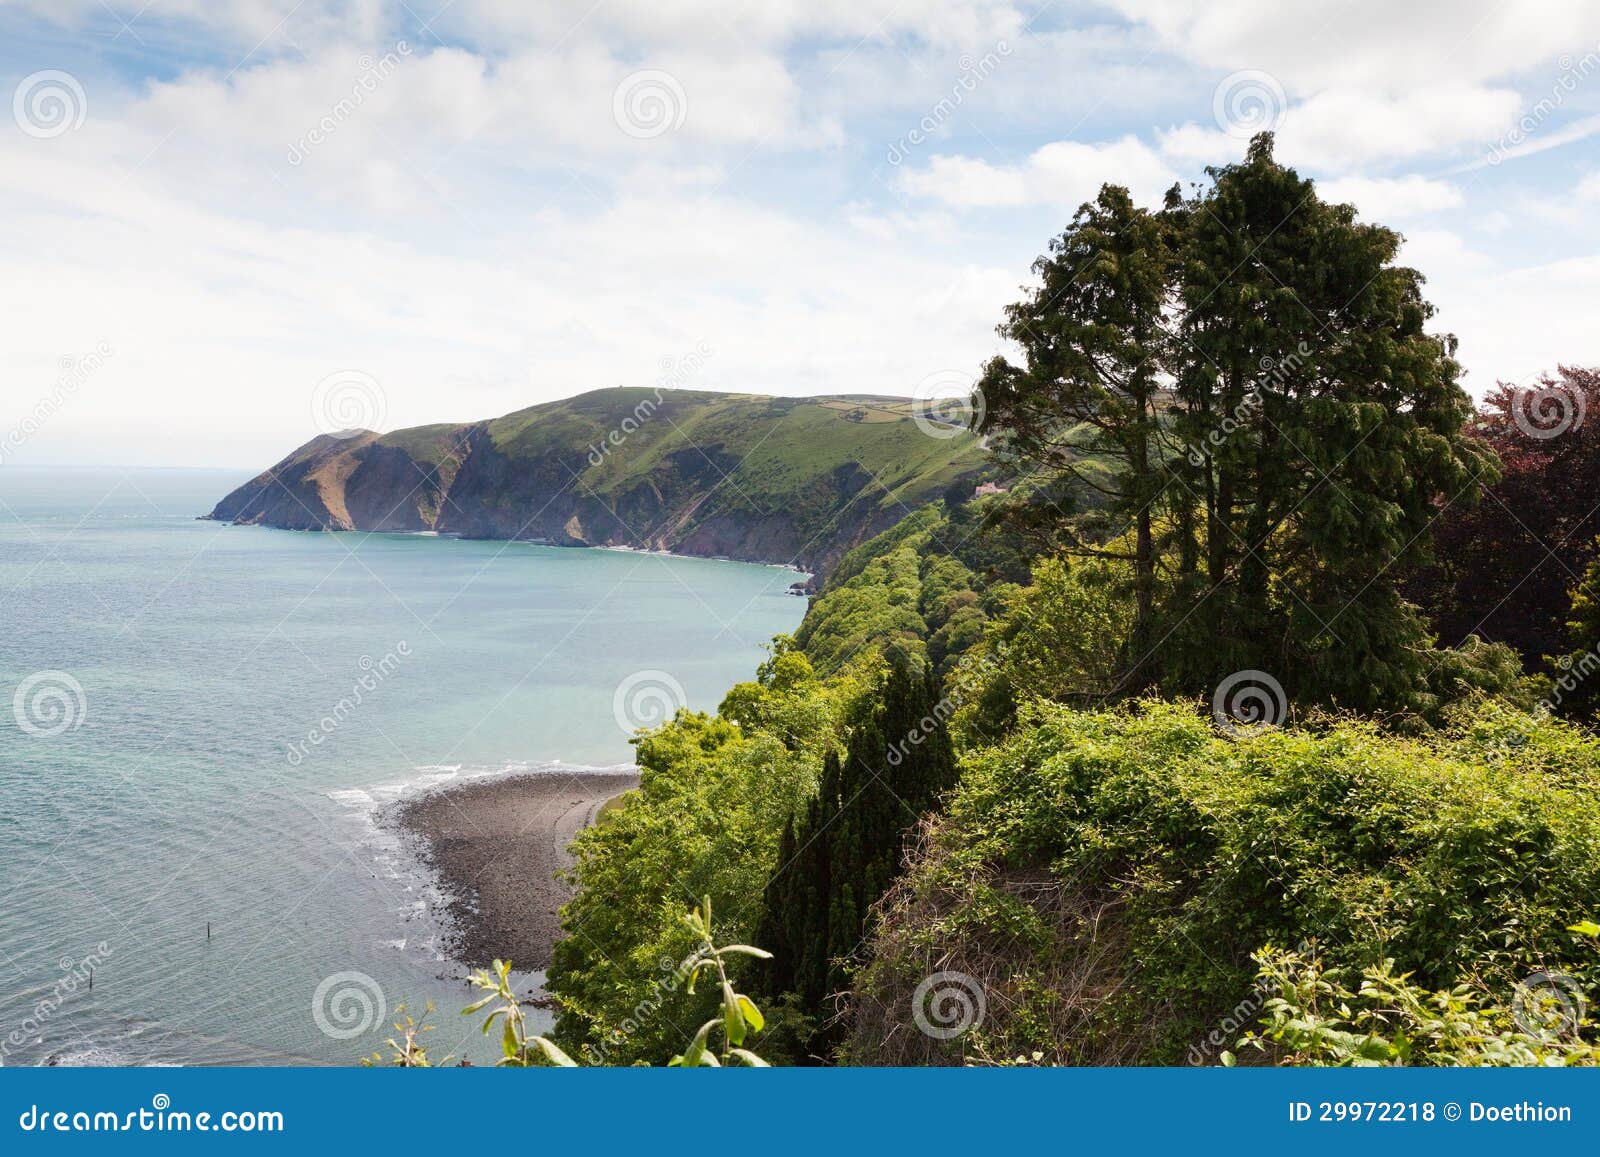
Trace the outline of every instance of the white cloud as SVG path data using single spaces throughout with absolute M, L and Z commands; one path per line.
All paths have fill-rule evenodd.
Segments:
M 1376 221 L 1396 221 L 1480 384 L 1533 360 L 1597 358 L 1586 310 L 1596 288 L 1590 266 L 1540 264 L 1534 230 L 1558 253 L 1578 253 L 1600 184 L 1533 152 L 1580 136 L 1600 105 L 1600 71 L 1536 128 L 1522 163 L 1449 181 L 1436 174 L 1475 156 L 1552 91 L 1559 52 L 1586 53 L 1600 37 L 1600 7 L 1587 3 L 1508 4 L 1354 0 L 1313 17 L 1280 2 L 1113 0 L 1142 24 L 1036 0 L 780 0 L 734 8 L 714 1 L 456 0 L 431 24 L 385 0 L 164 0 L 131 20 L 150 57 L 97 0 L 40 0 L 0 12 L 17 32 L 30 7 L 41 34 L 10 36 L 14 75 L 67 65 L 56 51 L 81 51 L 90 112 L 81 129 L 48 141 L 0 133 L 0 211 L 7 219 L 0 302 L 11 324 L 0 357 L 0 428 L 50 388 L 58 361 L 107 340 L 118 352 L 25 452 L 47 459 L 262 464 L 309 433 L 309 388 L 332 368 L 361 367 L 385 385 L 390 425 L 481 417 L 597 386 L 653 381 L 659 361 L 706 343 L 715 350 L 697 385 L 772 393 L 906 389 L 930 371 L 976 367 L 995 349 L 994 324 L 1047 237 L 1107 180 L 1154 204 L 1172 183 L 1243 156 L 1244 142 L 1213 121 L 1213 88 L 1227 72 L 1270 71 L 1285 93 L 1277 154 Z M 681 125 L 644 140 L 617 127 L 612 97 L 623 78 L 644 68 L 669 72 L 685 94 Z M 897 168 L 884 153 L 952 92 L 965 67 L 1006 41 L 1008 52 Z M 404 35 L 410 49 L 389 76 L 346 110 L 366 54 L 379 59 Z M 287 158 L 314 126 L 324 139 Z
M 1170 51 L 1211 69 L 1257 68 L 1273 73 L 1293 96 L 1340 88 L 1398 93 L 1429 90 L 1440 84 L 1473 85 L 1543 68 L 1555 75 L 1560 54 L 1591 51 L 1600 40 L 1600 7 L 1587 0 L 1347 0 L 1312 10 L 1277 0 L 1211 0 L 1203 5 L 1184 0 L 1110 0 L 1117 9 L 1151 27 Z
M 1179 177 L 1151 147 L 1131 136 L 1098 145 L 1061 140 L 1044 145 L 1017 166 L 997 166 L 976 158 L 935 155 L 924 168 L 906 170 L 900 180 L 907 193 L 963 208 L 1033 205 L 1050 205 L 1069 212 L 1093 197 L 1106 182 L 1127 186 L 1138 201 L 1155 202 Z
M 1540 370 L 1553 370 L 1557 363 L 1600 366 L 1600 345 L 1587 304 L 1600 296 L 1600 257 L 1587 256 L 1522 268 L 1487 268 L 1479 277 L 1454 280 L 1446 287 L 1434 286 L 1434 295 L 1440 304 L 1439 325 L 1461 336 L 1461 359 L 1471 368 L 1466 384 L 1475 393 L 1481 393 L 1499 380 L 1519 381 Z
M 1521 98 L 1512 90 L 1443 84 L 1393 97 L 1373 91 L 1339 88 L 1322 91 L 1285 111 L 1279 133 L 1282 160 L 1328 169 L 1451 152 L 1466 146 L 1484 147 L 1513 123 Z
M 1279 132 L 1283 158 L 1301 164 L 1336 167 L 1471 151 L 1483 154 L 1515 125 L 1519 115 L 1586 85 L 1600 85 L 1600 8 L 1587 0 L 1424 0 L 1400 4 L 1387 0 L 1353 0 L 1314 12 L 1269 0 L 1225 0 L 1199 5 L 1173 0 L 1112 0 L 1120 10 L 1151 28 L 1170 52 L 1216 74 L 1245 68 L 1269 74 L 1287 97 Z M 1193 129 L 1172 139 L 1169 147 L 1194 156 L 1205 146 L 1205 136 Z M 1546 145 L 1580 139 L 1592 130 L 1552 138 Z M 1545 128 L 1551 134 L 1565 132 L 1554 123 Z
M 1276 138 L 1276 156 L 1286 163 L 1327 171 L 1455 152 L 1469 146 L 1486 155 L 1492 141 L 1513 125 L 1521 99 L 1511 90 L 1439 85 L 1434 89 L 1391 96 L 1375 90 L 1339 88 L 1322 91 L 1298 103 L 1287 102 L 1275 108 L 1270 119 Z M 1157 133 L 1161 152 L 1174 160 L 1215 164 L 1242 157 L 1243 142 L 1217 126 L 1192 122 Z
M 385 390 L 389 426 L 481 418 L 596 387 L 654 382 L 661 360 L 707 344 L 715 351 L 696 386 L 786 394 L 843 391 L 908 392 L 922 375 L 955 366 L 976 370 L 993 347 L 992 327 L 1026 258 L 977 265 L 964 255 L 904 244 L 885 247 L 865 263 L 860 235 L 693 185 L 643 184 L 606 203 L 586 197 L 527 216 L 469 218 L 483 232 L 463 246 L 445 234 L 255 221 L 172 192 L 172 176 L 147 167 L 115 185 L 86 158 L 0 137 L 0 206 L 12 237 L 0 282 L 0 307 L 15 328 L 0 358 L 6 416 L 25 412 L 55 382 L 60 356 L 78 356 L 105 340 L 117 353 L 16 460 L 96 459 L 111 462 L 264 465 L 312 434 L 310 390 L 328 372 L 351 367 L 373 375 Z
M 1408 219 L 1416 216 L 1461 207 L 1465 200 L 1460 188 L 1448 182 L 1412 175 L 1396 178 L 1374 178 L 1352 177 L 1319 183 L 1318 192 L 1325 201 L 1353 203 L 1362 216 L 1370 221 L 1384 223 L 1392 219 Z

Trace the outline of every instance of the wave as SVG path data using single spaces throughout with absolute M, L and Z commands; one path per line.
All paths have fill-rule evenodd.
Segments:
M 67 1031 L 62 1039 L 37 1038 L 33 1043 L 39 1049 L 35 1063 L 39 1067 L 165 1067 L 267 1065 L 315 1065 L 323 1063 L 314 1059 L 173 1027 L 152 1020 L 118 1017 L 88 1032 Z
M 496 765 L 436 764 L 417 766 L 406 779 L 365 786 L 324 789 L 321 794 L 338 807 L 332 817 L 335 833 L 350 852 L 369 858 L 373 876 L 392 886 L 396 899 L 392 910 L 397 922 L 396 935 L 381 937 L 377 942 L 385 948 L 419 954 L 436 964 L 448 960 L 439 942 L 440 916 L 455 899 L 443 890 L 417 847 L 388 820 L 401 801 L 467 783 L 487 779 L 534 774 L 636 774 L 637 766 L 631 763 L 602 765 L 569 763 L 559 760 L 515 760 Z

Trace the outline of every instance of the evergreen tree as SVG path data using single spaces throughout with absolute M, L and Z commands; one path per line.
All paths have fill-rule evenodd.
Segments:
M 1241 163 L 1210 170 L 1211 186 L 1185 202 L 1172 193 L 1161 211 L 1138 210 L 1120 188 L 1105 188 L 1036 265 L 1044 286 L 1009 311 L 1000 333 L 1024 348 L 1026 365 L 992 361 L 981 383 L 997 442 L 1027 465 L 1105 494 L 1109 524 L 1057 516 L 1094 537 L 1061 535 L 1075 553 L 1126 558 L 1134 564 L 1137 614 L 1114 693 L 1157 685 L 1167 692 L 1208 695 L 1221 678 L 1249 667 L 1275 672 L 1295 698 L 1367 709 L 1405 705 L 1423 689 L 1429 635 L 1419 614 L 1399 594 L 1402 578 L 1428 558 L 1430 526 L 1442 502 L 1471 502 L 1480 482 L 1494 479 L 1494 455 L 1462 430 L 1472 407 L 1459 385 L 1454 338 L 1425 332 L 1432 314 L 1417 271 L 1394 264 L 1402 238 L 1390 229 L 1357 222 L 1353 207 L 1321 201 L 1312 183 L 1273 159 L 1271 134 L 1260 134 Z
M 980 381 L 988 428 L 1004 432 L 996 453 L 1014 472 L 1068 478 L 1080 492 L 1091 494 L 1106 517 L 1085 524 L 1085 534 L 1061 527 L 1075 553 L 1128 560 L 1133 564 L 1137 635 L 1142 636 L 1153 614 L 1156 589 L 1154 527 L 1164 480 L 1163 462 L 1172 452 L 1161 410 L 1163 375 L 1172 355 L 1165 318 L 1175 294 L 1175 230 L 1182 216 L 1176 188 L 1169 196 L 1167 210 L 1159 214 L 1136 208 L 1126 188 L 1107 184 L 1094 202 L 1083 204 L 1068 227 L 1032 266 L 1040 285 L 1010 308 L 997 333 L 1026 351 L 1026 365 L 1016 366 L 1001 356 L 990 361 Z M 1125 548 L 1104 532 L 1108 518 L 1113 528 L 1133 527 L 1132 542 Z M 1058 486 L 1033 510 L 1050 509 L 1065 492 Z
M 811 1058 L 826 1058 L 840 1039 L 829 1022 L 834 1013 L 833 996 L 846 990 L 870 926 L 870 910 L 901 871 L 905 836 L 955 778 L 954 755 L 944 723 L 945 710 L 932 675 L 914 672 L 907 662 L 897 660 L 850 728 L 844 755 L 831 754 L 825 759 L 817 797 L 810 802 L 802 819 L 784 832 L 777 866 L 765 889 L 765 915 L 757 938 L 775 954 L 763 979 L 767 993 L 801 1009 L 817 1028 L 803 1046 Z

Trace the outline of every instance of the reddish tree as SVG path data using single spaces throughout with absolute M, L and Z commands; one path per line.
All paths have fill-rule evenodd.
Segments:
M 1457 645 L 1471 633 L 1515 647 L 1530 670 L 1542 667 L 1546 657 L 1564 653 L 1570 593 L 1594 555 L 1600 527 L 1600 371 L 1562 365 L 1555 377 L 1547 375 L 1531 385 L 1498 384 L 1480 406 L 1471 431 L 1499 454 L 1504 474 L 1496 484 L 1481 487 L 1481 501 L 1470 507 L 1464 502 L 1446 501 L 1434 526 L 1436 564 L 1411 578 L 1406 594 L 1429 614 L 1442 644 Z

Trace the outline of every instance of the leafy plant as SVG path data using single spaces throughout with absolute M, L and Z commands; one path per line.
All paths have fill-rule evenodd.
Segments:
M 716 1066 L 733 1061 L 756 1067 L 767 1067 L 767 1063 L 752 1051 L 741 1047 L 750 1031 L 759 1032 L 764 1028 L 764 1018 L 752 999 L 735 990 L 728 976 L 725 956 L 744 955 L 760 959 L 771 959 L 771 953 L 742 943 L 719 947 L 714 944 L 711 926 L 711 901 L 708 895 L 700 906 L 685 917 L 685 922 L 698 941 L 698 949 L 685 963 L 689 993 L 693 994 L 696 981 L 702 972 L 714 973 L 722 998 L 721 1015 L 702 1024 L 684 1053 L 674 1056 L 668 1064 L 679 1067 Z M 720 1056 L 709 1047 L 710 1035 L 721 1031 L 723 1045 Z
M 682 918 L 697 946 L 681 968 L 691 995 L 701 974 L 714 974 L 721 996 L 721 1014 L 701 1026 L 683 1053 L 672 1057 L 668 1065 L 684 1067 L 713 1066 L 736 1062 L 754 1067 L 767 1067 L 767 1062 L 743 1046 L 750 1032 L 761 1032 L 765 1021 L 752 999 L 734 989 L 726 968 L 726 957 L 739 955 L 770 960 L 770 952 L 744 944 L 717 946 L 712 935 L 711 902 L 707 896 L 701 905 Z M 503 1056 L 498 1065 L 522 1067 L 537 1065 L 578 1068 L 578 1062 L 551 1040 L 541 1035 L 529 1036 L 522 1001 L 511 987 L 509 962 L 495 960 L 491 970 L 481 970 L 470 976 L 471 985 L 490 994 L 464 1009 L 462 1015 L 470 1016 L 495 1003 L 480 1030 L 487 1035 L 499 1024 Z M 714 1051 L 710 1045 L 711 1033 L 720 1030 L 724 1047 Z
M 424 1021 L 420 1024 L 409 1015 L 404 1004 L 398 1004 L 395 1010 L 397 1017 L 392 1026 L 398 1036 L 389 1038 L 384 1042 L 391 1054 L 387 1057 L 376 1051 L 362 1062 L 364 1066 L 411 1067 L 434 1067 L 425 1048 L 420 1042 L 422 1034 L 434 1031 L 434 1026 Z M 423 1013 L 424 1019 L 435 1011 L 431 1001 L 426 1004 Z
M 480 970 L 470 975 L 469 984 L 490 994 L 461 1010 L 464 1016 L 473 1015 L 498 1000 L 499 1004 L 490 1011 L 480 1030 L 485 1036 L 500 1022 L 502 1057 L 496 1064 L 504 1066 L 525 1067 L 543 1063 L 564 1067 L 576 1067 L 576 1062 L 545 1036 L 528 1036 L 522 999 L 514 992 L 510 982 L 511 962 L 496 959 L 489 970 Z
M 1364 969 L 1356 992 L 1346 987 L 1340 970 L 1326 968 L 1321 960 L 1270 948 L 1257 955 L 1260 982 L 1270 994 L 1265 1003 L 1262 1029 L 1247 1034 L 1239 1044 L 1266 1053 L 1283 1065 L 1380 1066 L 1408 1065 L 1590 1067 L 1600 1064 L 1600 1043 L 1595 1040 L 1583 997 L 1570 995 L 1557 1008 L 1562 1020 L 1559 1032 L 1550 1027 L 1547 1009 L 1538 1002 L 1555 1003 L 1548 994 L 1522 988 L 1523 1008 L 1495 1003 L 1470 983 L 1432 991 L 1412 983 L 1409 973 L 1397 973 L 1392 959 Z M 1600 926 L 1585 921 L 1568 930 L 1591 937 L 1600 934 Z M 1224 1065 L 1237 1063 L 1234 1054 L 1222 1053 Z

